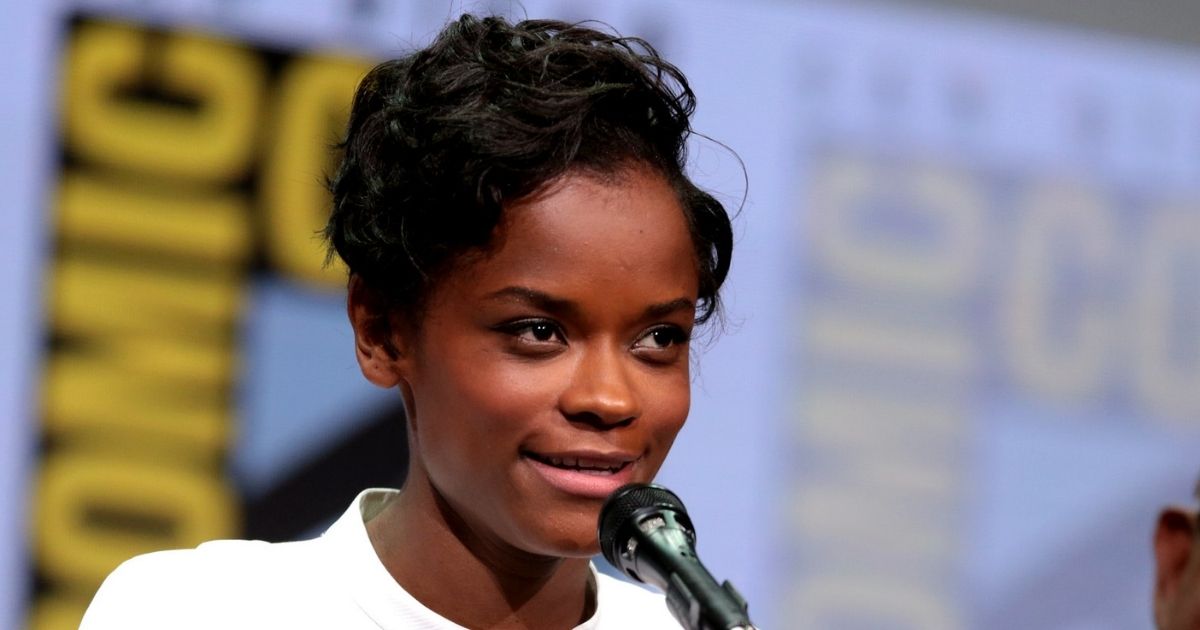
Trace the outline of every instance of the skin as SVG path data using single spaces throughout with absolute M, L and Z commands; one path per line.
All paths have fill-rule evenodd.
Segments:
M 1178 508 L 1168 508 L 1160 514 L 1154 537 L 1154 549 L 1156 564 L 1156 575 L 1153 599 L 1156 627 L 1160 630 L 1200 630 L 1200 539 L 1196 512 Z
M 364 375 L 378 386 L 400 388 L 407 406 L 411 460 L 404 492 L 366 525 L 376 551 L 393 578 L 426 606 L 461 625 L 477 628 L 570 628 L 592 616 L 595 605 L 588 558 L 598 551 L 596 525 L 603 498 L 556 484 L 542 457 L 583 452 L 602 457 L 623 481 L 651 481 L 687 417 L 690 400 L 688 337 L 693 325 L 698 288 L 696 260 L 684 213 L 670 184 L 654 170 L 633 166 L 613 176 L 571 172 L 530 197 L 507 206 L 487 253 L 466 258 L 436 283 L 419 323 L 384 315 L 379 301 L 358 280 L 352 280 L 347 308 L 356 333 L 356 352 Z

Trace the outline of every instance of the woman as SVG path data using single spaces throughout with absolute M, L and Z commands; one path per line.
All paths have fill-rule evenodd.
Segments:
M 1200 519 L 1196 510 L 1172 505 L 1162 510 L 1159 516 L 1153 537 L 1152 545 L 1155 562 L 1154 585 L 1152 591 L 1152 610 L 1155 626 L 1159 630 L 1200 630 Z M 1200 500 L 1200 480 L 1193 493 L 1195 500 Z
M 694 99 L 684 77 L 643 42 L 568 24 L 465 16 L 445 29 L 429 48 L 377 67 L 364 79 L 354 100 L 342 164 L 332 182 L 334 209 L 325 234 L 350 270 L 348 305 L 361 371 L 375 385 L 398 388 L 406 405 L 411 460 L 404 490 L 369 490 L 318 540 L 283 544 L 227 540 L 135 558 L 110 575 L 86 615 L 83 627 L 560 628 L 676 628 L 660 597 L 597 573 L 588 558 L 597 552 L 596 518 L 605 497 L 622 484 L 652 480 L 686 418 L 689 405 L 689 337 L 718 309 L 718 290 L 730 265 L 731 231 L 725 210 L 684 175 L 684 150 Z

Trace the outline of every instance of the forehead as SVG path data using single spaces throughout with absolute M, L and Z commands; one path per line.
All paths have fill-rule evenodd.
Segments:
M 487 253 L 461 266 L 449 280 L 459 288 L 484 293 L 513 285 L 528 286 L 569 296 L 589 290 L 630 289 L 626 299 L 673 299 L 684 295 L 694 300 L 698 289 L 697 262 L 687 221 L 676 191 L 657 170 L 632 168 L 612 175 L 599 176 L 583 172 L 570 173 L 535 194 L 507 206 Z

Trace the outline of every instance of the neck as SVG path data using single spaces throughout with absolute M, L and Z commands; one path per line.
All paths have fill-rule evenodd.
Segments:
M 429 609 L 460 625 L 473 628 L 509 629 L 530 628 L 572 628 L 591 616 L 595 608 L 594 587 L 587 558 L 561 558 L 528 553 L 510 546 L 465 520 L 418 471 L 412 471 L 402 494 L 366 525 L 375 551 L 391 575 L 409 593 Z

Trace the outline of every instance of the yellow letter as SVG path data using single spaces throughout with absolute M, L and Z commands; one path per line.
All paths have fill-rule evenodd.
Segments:
M 163 36 L 112 24 L 90 24 L 79 29 L 69 51 L 63 94 L 64 126 L 67 146 L 87 161 L 127 170 L 223 183 L 241 177 L 247 170 L 256 143 L 264 72 L 259 59 L 241 47 L 196 35 Z M 132 98 L 121 93 L 149 80 L 154 87 L 188 104 L 175 105 Z
M 262 194 L 269 222 L 268 254 L 271 262 L 283 272 L 303 282 L 332 287 L 345 286 L 346 274 L 342 266 L 324 268 L 325 252 L 320 233 L 329 215 L 330 198 L 324 187 L 324 178 L 334 165 L 332 149 L 342 136 L 355 88 L 367 68 L 363 63 L 333 59 L 298 59 L 288 66 L 281 80 L 274 119 L 277 123 L 264 169 Z

